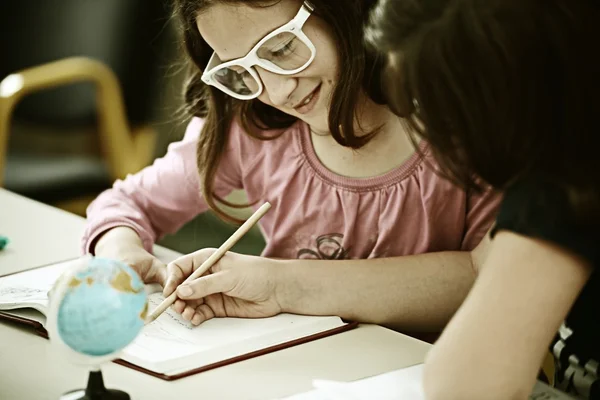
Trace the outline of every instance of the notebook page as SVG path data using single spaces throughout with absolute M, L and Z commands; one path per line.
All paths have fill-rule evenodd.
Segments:
M 140 335 L 121 354 L 122 359 L 156 372 L 171 374 L 201 367 L 209 364 L 296 339 L 344 325 L 343 321 L 338 317 L 318 317 L 283 314 L 274 317 L 255 319 L 231 318 L 216 318 L 206 321 L 196 328 L 169 308 L 154 322 L 144 327 Z M 159 292 L 149 295 L 150 310 L 155 307 L 164 299 Z
M 75 259 L 59 263 L 29 270 L 6 276 L 0 277 L 0 310 L 8 310 L 22 308 L 33 308 L 45 314 L 48 306 L 48 294 L 59 277 L 79 259 Z M 156 256 L 165 262 L 176 258 L 179 253 L 163 248 L 157 246 L 155 250 Z M 159 285 L 146 285 L 146 291 L 150 293 L 162 290 Z
M 27 271 L 3 277 L 0 277 L 0 310 L 6 310 L 18 308 L 29 307 L 36 309 L 43 313 L 46 312 L 48 301 L 48 293 L 56 281 L 65 270 L 71 265 L 72 261 L 66 262 Z

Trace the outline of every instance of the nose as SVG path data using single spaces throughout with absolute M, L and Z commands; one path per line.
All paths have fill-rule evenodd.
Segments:
M 289 101 L 291 96 L 297 85 L 297 79 L 293 77 L 270 72 L 258 67 L 257 70 L 263 84 L 265 92 L 266 92 L 272 105 L 277 106 L 285 106 Z

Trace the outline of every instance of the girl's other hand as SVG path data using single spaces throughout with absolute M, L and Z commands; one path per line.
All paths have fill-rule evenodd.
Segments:
M 163 288 L 167 279 L 167 272 L 166 265 L 161 261 L 145 250 L 139 237 L 135 231 L 127 227 L 116 227 L 105 232 L 98 240 L 93 250 L 95 256 L 117 260 L 129 265 L 138 273 L 143 281 L 148 284 L 155 283 L 160 284 Z

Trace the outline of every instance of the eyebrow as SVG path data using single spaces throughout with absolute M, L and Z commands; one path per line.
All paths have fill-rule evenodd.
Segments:
M 278 29 L 286 25 L 293 20 L 291 18 L 289 21 L 277 26 L 269 30 L 250 46 L 250 48 L 243 56 L 230 58 L 228 59 L 222 59 L 217 53 L 217 55 L 223 64 L 224 63 L 234 60 L 242 58 L 249 54 L 249 52 L 253 50 L 257 45 L 260 41 L 261 41 L 266 37 Z
M 242 58 L 248 55 L 250 51 L 252 51 L 260 41 L 264 39 L 264 38 L 275 30 L 279 28 L 277 27 L 264 35 L 257 41 L 252 44 L 250 48 L 244 55 L 240 57 L 236 57 L 227 59 L 222 59 L 217 53 L 217 55 L 223 64 L 224 63 Z

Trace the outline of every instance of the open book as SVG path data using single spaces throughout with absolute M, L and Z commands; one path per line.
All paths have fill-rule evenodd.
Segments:
M 346 323 L 336 316 L 325 317 L 282 314 L 268 318 L 252 319 L 230 318 L 215 318 L 194 327 L 170 309 L 151 324 L 145 326 L 140 334 L 129 346 L 124 349 L 116 362 L 167 380 L 172 380 L 295 345 L 338 333 L 355 327 L 356 323 Z M 70 262 L 65 262 L 6 276 L 0 278 L 0 319 L 29 324 L 33 326 L 38 334 L 47 337 L 47 333 L 44 329 L 48 307 L 48 292 Z M 157 286 L 148 286 L 150 309 L 156 307 L 163 299 L 162 293 L 155 291 Z

